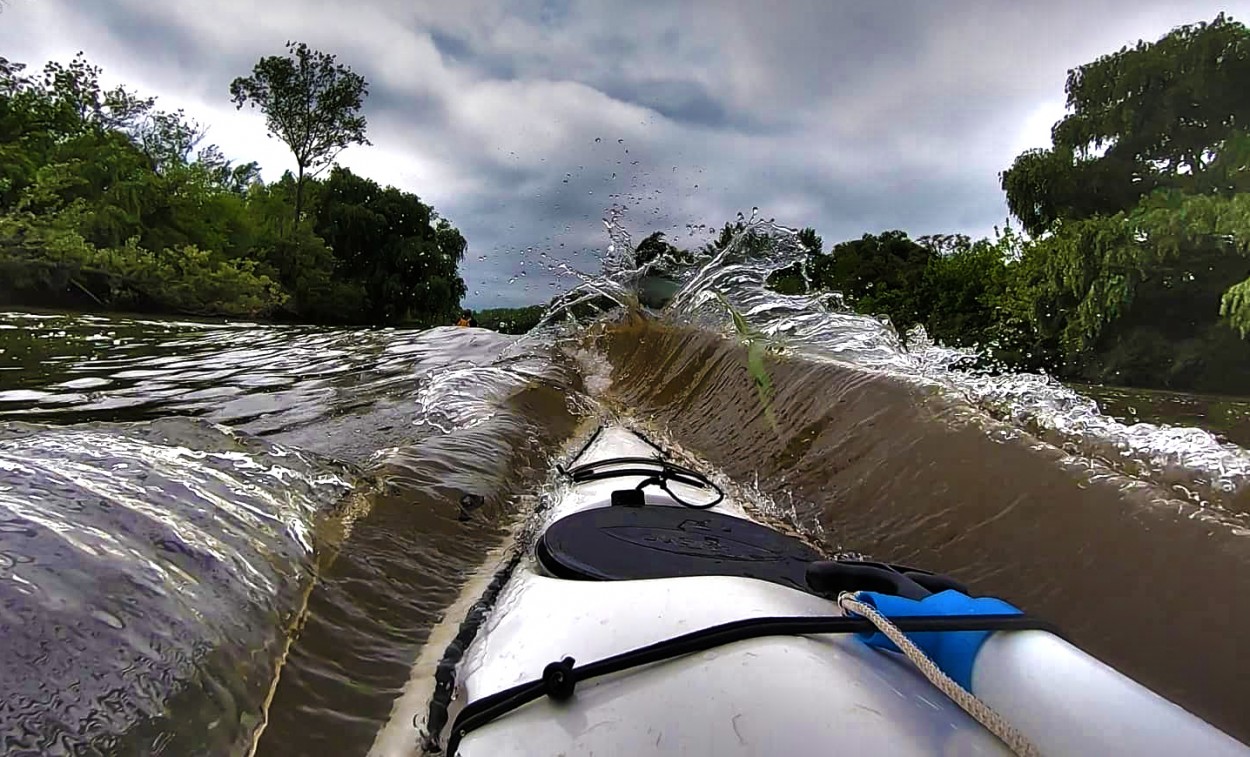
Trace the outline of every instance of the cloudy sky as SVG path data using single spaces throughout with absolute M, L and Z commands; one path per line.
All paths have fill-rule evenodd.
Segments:
M 603 220 L 616 207 L 635 240 L 658 229 L 680 244 L 707 241 L 692 225 L 718 225 L 754 207 L 783 224 L 815 226 L 828 243 L 896 227 L 912 233 L 987 233 L 1007 215 L 996 175 L 1023 149 L 1048 144 L 1049 126 L 1062 114 L 1065 71 L 1140 38 L 1154 39 L 1178 24 L 1210 19 L 1235 5 L 1194 0 L 943 0 L 691 0 L 509 0 L 338 0 L 9 0 L 0 14 L 0 55 L 35 66 L 84 51 L 112 83 L 124 83 L 210 126 L 208 138 L 236 160 L 259 160 L 268 179 L 294 165 L 283 145 L 266 137 L 262 116 L 232 107 L 228 83 L 292 39 L 334 54 L 371 82 L 366 108 L 372 146 L 350 148 L 339 161 L 365 176 L 415 192 L 463 231 L 471 246 L 463 269 L 474 308 L 543 302 L 569 283 L 552 277 L 553 260 L 592 272 L 608 243 Z

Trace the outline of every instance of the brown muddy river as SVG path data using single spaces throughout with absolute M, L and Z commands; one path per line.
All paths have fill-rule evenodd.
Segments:
M 763 308 L 746 295 L 735 302 L 768 340 L 766 397 L 753 376 L 751 347 L 705 299 L 686 298 L 661 320 L 633 317 L 509 338 L 480 330 L 341 330 L 64 315 L 0 314 L 0 665 L 9 694 L 0 715 L 0 741 L 6 754 L 86 751 L 244 754 L 276 755 L 365 753 L 382 725 L 426 637 L 486 554 L 532 506 L 554 453 L 601 417 L 626 414 L 728 475 L 764 507 L 827 547 L 942 571 L 1060 624 L 1074 642 L 1240 738 L 1250 740 L 1249 662 L 1239 632 L 1250 625 L 1250 453 L 1250 401 L 1092 387 L 1067 388 L 1041 376 L 975 376 L 949 371 L 941 347 L 902 349 L 872 321 L 789 301 Z M 466 520 L 458 503 L 468 493 L 485 500 Z

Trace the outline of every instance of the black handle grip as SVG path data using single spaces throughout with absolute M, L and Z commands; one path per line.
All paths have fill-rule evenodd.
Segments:
M 916 600 L 921 600 L 933 593 L 951 589 L 967 593 L 967 588 L 950 577 L 912 568 L 865 561 L 842 560 L 838 561 L 820 561 L 809 563 L 806 572 L 807 585 L 814 591 L 830 598 L 835 598 L 843 591 L 869 591 L 894 595 Z

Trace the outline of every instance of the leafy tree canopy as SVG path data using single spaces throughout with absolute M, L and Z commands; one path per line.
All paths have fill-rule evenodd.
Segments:
M 413 195 L 337 169 L 327 181 L 288 175 L 270 185 L 261 183 L 257 163 L 234 164 L 214 145 L 203 145 L 204 128 L 121 87 L 106 91 L 99 83 L 100 71 L 80 56 L 68 64 L 50 63 L 40 75 L 28 75 L 23 65 L 0 58 L 0 302 L 75 307 L 300 319 L 339 323 L 444 322 L 457 308 L 465 289 L 457 268 L 467 246 L 459 231 Z M 295 206 L 307 201 L 314 222 L 296 220 Z
M 1140 42 L 1070 71 L 1066 85 L 1068 114 L 1054 126 L 1052 149 L 1026 151 L 1001 177 L 1011 211 L 1035 239 L 1025 246 L 1008 284 L 1004 312 L 1030 327 L 1037 349 L 1056 354 L 1069 369 L 1102 364 L 1100 378 L 1120 375 L 1104 357 L 1113 353 L 1141 370 L 1146 352 L 1173 366 L 1158 371 L 1170 380 L 1229 371 L 1249 353 L 1245 342 L 1230 341 L 1229 334 L 1250 335 L 1250 118 L 1250 29 L 1222 14 L 1210 22 L 1179 27 L 1155 42 Z
M 230 84 L 230 94 L 239 109 L 249 104 L 265 113 L 270 136 L 280 139 L 291 149 L 297 163 L 296 207 L 295 218 L 301 218 L 305 174 L 315 176 L 331 164 L 342 150 L 353 144 L 370 144 L 365 136 L 367 121 L 360 112 L 369 87 L 365 79 L 337 61 L 335 56 L 310 49 L 305 43 L 287 42 L 287 56 L 270 56 L 262 58 L 255 66 L 251 76 L 237 78 Z
M 1141 42 L 1070 71 L 1066 85 L 1068 114 L 1052 129 L 1053 149 L 1025 151 L 1001 177 L 1009 207 L 1030 234 L 1041 235 L 1062 219 L 1078 219 L 1130 210 L 1142 197 L 1160 187 L 1196 192 L 1233 192 L 1250 190 L 1248 131 L 1250 116 L 1250 30 L 1222 13 L 1211 22 L 1179 27 L 1156 42 Z
M 366 293 L 363 316 L 368 322 L 383 323 L 405 320 L 432 321 L 453 319 L 466 287 L 456 271 L 468 246 L 462 235 L 415 195 L 362 178 L 345 169 L 335 168 L 321 190 L 314 230 L 334 250 L 341 274 L 360 283 Z

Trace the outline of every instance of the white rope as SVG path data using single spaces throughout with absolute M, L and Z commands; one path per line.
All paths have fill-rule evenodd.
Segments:
M 1015 754 L 1024 757 L 1039 757 L 1040 753 L 1034 745 L 999 714 L 978 698 L 950 678 L 921 650 L 873 606 L 859 601 L 852 592 L 842 592 L 838 598 L 839 605 L 844 609 L 866 618 L 899 648 L 930 682 L 1009 747 Z

